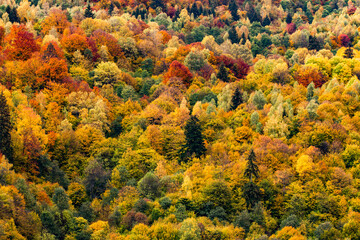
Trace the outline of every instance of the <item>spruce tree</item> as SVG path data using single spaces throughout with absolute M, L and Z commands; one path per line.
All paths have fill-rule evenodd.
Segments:
M 204 13 L 204 9 L 202 5 L 203 4 L 201 4 L 198 9 L 199 15 L 199 16 L 202 15 L 206 15 Z
M 259 186 L 252 182 L 253 181 L 248 181 L 242 188 L 243 196 L 245 198 L 248 208 L 253 208 L 261 199 L 262 194 L 261 193 Z
M 230 4 L 229 5 L 229 9 L 231 13 L 233 21 L 238 21 L 239 19 L 238 11 L 238 7 L 235 1 L 236 0 L 231 0 Z
M 108 10 L 108 13 L 111 17 L 112 15 L 112 13 L 114 9 L 114 5 L 112 1 L 111 3 Z
M 10 22 L 14 23 L 15 22 L 20 23 L 20 19 L 18 15 L 17 10 L 16 8 L 13 8 L 10 10 L 9 17 Z
M 312 50 L 318 50 L 316 51 L 320 50 L 321 47 L 316 37 L 311 35 L 309 37 L 309 49 Z
M 243 32 L 240 39 L 242 44 L 245 44 L 247 39 L 245 33 L 246 32 Z
M 249 178 L 249 181 L 244 185 L 242 189 L 243 193 L 243 196 L 245 199 L 249 208 L 253 208 L 261 199 L 261 193 L 260 189 L 253 181 L 253 177 L 258 178 L 259 176 L 259 171 L 258 167 L 255 162 L 256 160 L 256 156 L 253 150 L 251 150 L 247 160 L 248 160 L 244 175 L 245 176 Z
M 177 9 L 172 19 L 173 23 L 174 22 L 179 18 L 180 14 L 180 10 L 178 9 Z
M 154 9 L 158 8 L 159 7 L 162 9 L 166 8 L 165 7 L 163 0 L 152 0 L 150 3 L 150 7 Z
M 201 131 L 201 126 L 197 117 L 195 116 L 191 116 L 189 120 L 187 122 L 185 126 L 185 131 L 186 143 L 183 148 L 182 148 L 180 153 L 181 155 L 181 161 L 182 161 L 186 162 L 193 154 L 198 158 L 205 154 L 206 150 L 204 143 L 204 138 Z
M 254 5 L 250 5 L 250 8 L 248 12 L 247 11 L 247 15 L 251 23 L 256 22 L 260 22 L 258 15 L 256 11 L 253 6 Z
M 251 150 L 247 160 L 248 160 L 247 165 L 245 170 L 244 175 L 249 178 L 250 182 L 252 182 L 253 176 L 256 178 L 259 176 L 259 169 L 255 162 L 256 160 L 256 156 L 253 150 Z
M 237 32 L 235 28 L 235 26 L 232 26 L 229 31 L 228 34 L 229 34 L 229 38 L 234 45 L 234 43 L 238 44 L 239 42 L 239 38 Z
M 85 16 L 84 14 L 85 18 L 94 18 L 94 15 L 92 11 L 89 2 L 85 11 Z
M 288 24 L 292 22 L 292 17 L 290 13 L 288 13 L 286 19 L 286 23 Z
M 262 23 L 262 26 L 267 26 L 271 24 L 271 21 L 269 17 L 267 16 L 266 16 Z
M 198 8 L 196 3 L 195 3 L 193 4 L 192 5 L 190 11 L 190 13 L 193 13 L 195 18 L 196 18 L 200 15 L 199 12 Z
M 228 72 L 223 62 L 220 65 L 219 70 L 217 74 L 217 78 L 218 78 L 223 81 L 226 82 L 228 82 L 229 81 Z
M 13 159 L 13 153 L 11 145 L 11 134 L 12 126 L 10 116 L 10 112 L 9 107 L 7 104 L 6 99 L 2 91 L 0 94 L 0 153 L 4 154 L 11 162 Z
M 229 109 L 233 110 L 237 109 L 238 106 L 243 102 L 242 99 L 241 93 L 239 89 L 240 88 L 236 88 L 232 96 L 231 103 L 231 108 Z

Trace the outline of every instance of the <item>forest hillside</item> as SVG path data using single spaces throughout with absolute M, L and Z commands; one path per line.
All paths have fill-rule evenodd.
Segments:
M 102 0 L 98 1 L 68 0 L 0 0 L 0 240 L 153 240 L 247 240 L 360 239 L 360 1 L 342 0 L 246 0 Z

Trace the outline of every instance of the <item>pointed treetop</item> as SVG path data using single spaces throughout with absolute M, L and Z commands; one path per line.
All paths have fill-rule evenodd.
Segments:
M 256 157 L 255 153 L 252 148 L 250 152 L 250 153 L 247 160 L 248 160 L 247 165 L 245 170 L 244 175 L 249 178 L 249 179 L 252 183 L 252 177 L 258 178 L 259 176 L 259 169 L 256 163 Z

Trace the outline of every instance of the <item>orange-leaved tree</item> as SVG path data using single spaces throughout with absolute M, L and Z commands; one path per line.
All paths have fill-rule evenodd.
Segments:
M 26 60 L 30 58 L 33 53 L 39 50 L 39 47 L 36 42 L 33 34 L 27 31 L 25 26 L 23 25 L 13 25 L 9 34 L 6 36 L 5 41 L 5 53 L 7 57 L 8 60 Z
M 42 23 L 42 32 L 43 34 L 47 34 L 52 28 L 56 28 L 57 32 L 59 32 L 61 35 L 63 32 L 70 24 L 64 11 L 63 11 L 59 9 L 52 9 L 50 13 L 45 19 Z
M 298 68 L 294 75 L 294 78 L 301 84 L 306 87 L 312 82 L 313 82 L 316 88 L 320 87 L 327 81 L 326 76 L 323 75 L 320 70 L 318 66 L 314 64 L 307 64 L 309 65 L 305 65 Z
M 76 51 L 76 50 L 83 51 L 87 48 L 89 47 L 87 41 L 86 36 L 75 33 L 67 36 L 64 36 L 61 41 L 61 44 L 65 51 L 72 53 Z

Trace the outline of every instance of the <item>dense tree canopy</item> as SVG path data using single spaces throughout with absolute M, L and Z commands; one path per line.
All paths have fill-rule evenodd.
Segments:
M 54 1 L 21 0 L 1 2 L 0 10 L 0 239 L 98 240 L 197 239 L 360 239 L 360 103 L 360 27 L 360 3 L 356 1 L 258 1 L 218 0 L 200 1 L 170 0 Z

